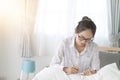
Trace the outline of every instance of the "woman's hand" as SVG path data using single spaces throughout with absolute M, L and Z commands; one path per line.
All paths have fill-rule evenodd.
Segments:
M 63 70 L 65 72 L 68 74 L 73 74 L 78 73 L 79 69 L 77 66 L 72 66 L 74 67 L 64 67 Z
M 83 75 L 88 76 L 96 73 L 96 70 L 91 70 L 89 69 L 85 71 L 84 70 Z

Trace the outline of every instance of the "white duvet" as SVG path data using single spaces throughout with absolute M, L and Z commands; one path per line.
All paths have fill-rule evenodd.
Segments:
M 59 69 L 54 67 L 44 68 L 43 70 L 36 74 L 36 76 L 31 80 L 120 80 L 120 70 L 118 70 L 116 63 L 111 64 L 107 65 L 99 70 L 96 74 L 89 76 L 83 76 L 79 74 L 75 74 L 67 75 L 64 71 L 60 70 Z

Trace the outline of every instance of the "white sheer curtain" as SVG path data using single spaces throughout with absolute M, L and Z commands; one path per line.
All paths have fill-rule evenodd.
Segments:
M 20 26 L 19 24 L 20 28 L 20 50 L 19 51 L 21 52 L 19 52 L 21 55 L 21 57 L 27 57 L 28 58 L 33 56 L 33 48 L 34 50 L 33 45 L 33 33 L 34 27 L 35 17 L 37 6 L 37 0 L 23 0 L 23 6 L 22 6 L 24 11 L 23 15 L 21 17 L 20 22 Z
M 42 55 L 53 55 L 56 49 L 56 48 L 62 39 L 67 36 L 74 35 L 74 29 L 79 21 L 80 21 L 83 16 L 87 16 L 89 17 L 96 23 L 97 27 L 97 32 L 95 38 L 95 42 L 96 42 L 100 45 L 108 45 L 107 21 L 106 14 L 107 16 L 106 9 L 106 0 L 39 0 L 38 7 L 34 32 L 36 42 L 35 40 L 34 42 L 36 43 L 35 50 L 37 54 Z
M 108 32 L 107 17 L 107 5 L 106 0 L 76 0 L 78 1 L 77 4 L 77 10 L 76 14 L 78 14 L 74 16 L 76 16 L 76 22 L 80 20 L 82 16 L 86 15 L 92 19 L 95 23 L 97 27 L 96 35 L 95 36 L 94 40 L 97 44 L 103 46 L 101 45 L 105 46 L 103 45 L 107 46 L 109 45 L 108 36 Z
M 107 0 L 108 5 L 107 3 L 108 11 L 108 22 L 109 24 L 108 23 L 109 27 L 109 35 L 110 45 L 114 47 L 120 47 L 120 0 Z

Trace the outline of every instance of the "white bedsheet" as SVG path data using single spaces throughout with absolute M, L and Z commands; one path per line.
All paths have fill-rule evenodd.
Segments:
M 48 67 L 50 68 L 44 68 L 43 70 L 36 74 L 36 76 L 32 79 L 35 80 L 69 80 L 68 76 L 61 70 L 57 69 L 59 68 L 52 67 Z
M 79 74 L 75 74 L 67 75 L 66 74 L 64 71 L 60 70 L 59 69 L 54 67 L 44 68 L 43 70 L 36 74 L 36 76 L 32 79 L 35 80 L 120 80 L 120 72 L 117 67 L 116 63 L 112 63 L 114 64 L 110 64 L 100 69 L 96 74 L 89 76 L 83 76 Z

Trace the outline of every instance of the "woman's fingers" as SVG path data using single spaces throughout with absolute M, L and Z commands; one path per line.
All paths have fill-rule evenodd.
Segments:
M 73 74 L 78 73 L 79 69 L 78 67 L 74 66 L 72 67 L 64 67 L 63 69 L 66 73 L 71 74 Z
M 77 69 L 73 68 L 71 69 L 71 73 L 77 73 L 79 71 Z
M 87 76 L 92 74 L 91 70 L 87 70 L 83 72 L 85 76 L 86 75 Z
M 66 72 L 68 74 L 74 74 L 79 72 L 79 67 L 75 66 L 71 67 L 65 67 L 63 68 L 64 72 Z M 88 76 L 96 73 L 96 70 L 89 70 L 91 69 L 84 71 L 82 75 Z
M 96 72 L 96 70 L 87 70 L 82 73 L 85 73 L 83 74 L 87 76 L 90 75 L 97 73 Z
M 77 70 L 79 70 L 79 67 L 75 66 L 71 67 Z
M 79 69 L 78 67 L 74 66 L 72 67 L 71 68 L 71 72 L 74 73 L 78 73 Z

